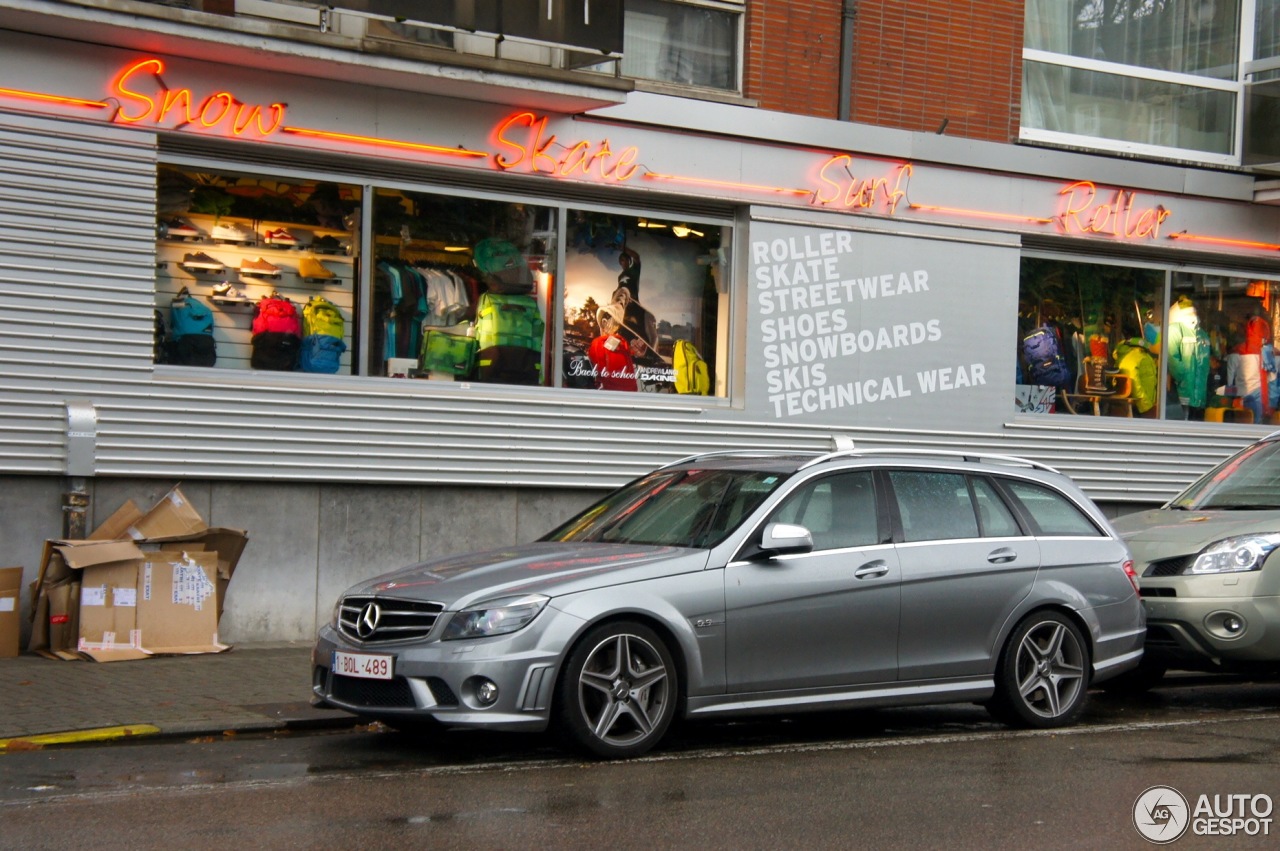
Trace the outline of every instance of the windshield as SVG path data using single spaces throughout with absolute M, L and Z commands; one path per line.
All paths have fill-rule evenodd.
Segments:
M 743 522 L 787 476 L 774 472 L 727 470 L 673 470 L 656 472 L 618 490 L 543 538 L 547 541 L 581 541 L 707 548 L 717 545 Z
M 1280 508 L 1280 441 L 1268 441 L 1253 445 L 1225 462 L 1198 480 L 1170 503 L 1171 508 L 1190 510 L 1259 510 Z

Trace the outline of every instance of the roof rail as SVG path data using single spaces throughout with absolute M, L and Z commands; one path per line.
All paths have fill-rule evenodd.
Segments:
M 1060 474 L 1058 470 L 1040 462 L 1017 456 L 983 453 L 970 453 L 957 451 L 925 449 L 899 449 L 877 448 L 875 449 L 848 449 L 826 453 L 807 462 L 800 467 L 801 470 L 838 457 L 856 457 L 872 455 L 899 455 L 956 458 L 971 462 L 980 462 L 984 461 L 1019 466 L 1024 466 Z
M 663 469 L 698 460 L 714 457 L 736 456 L 747 457 L 766 457 L 790 454 L 804 454 L 800 452 L 789 452 L 785 450 L 769 449 L 736 449 L 734 450 L 723 450 L 694 454 L 665 464 L 657 469 Z

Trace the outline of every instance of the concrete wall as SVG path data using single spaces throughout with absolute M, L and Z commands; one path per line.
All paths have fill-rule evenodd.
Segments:
M 182 481 L 181 490 L 210 525 L 249 530 L 249 542 L 228 590 L 219 638 L 230 643 L 308 639 L 329 615 L 339 592 L 354 582 L 425 558 L 534 540 L 593 501 L 602 491 L 567 489 L 522 489 L 200 481 Z M 0 477 L 0 566 L 24 566 L 23 613 L 30 604 L 30 583 L 36 579 L 44 540 L 64 536 L 62 496 L 69 482 L 61 477 Z M 176 482 L 138 479 L 92 479 L 87 482 L 90 504 L 86 528 L 91 531 L 129 498 L 145 509 L 162 497 Z M 30 624 L 23 623 L 22 646 L 26 646 Z

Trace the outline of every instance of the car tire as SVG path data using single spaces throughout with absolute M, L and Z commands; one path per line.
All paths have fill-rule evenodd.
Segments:
M 1069 725 L 1079 717 L 1086 703 L 1090 671 L 1089 648 L 1080 630 L 1064 615 L 1050 611 L 1041 611 L 1028 616 L 1013 631 L 1002 650 L 996 670 L 996 692 L 987 707 L 996 718 L 1012 725 L 1036 728 L 1051 728 Z
M 586 634 L 570 653 L 557 688 L 557 719 L 560 732 L 572 745 L 595 756 L 614 759 L 638 756 L 660 742 L 672 722 L 679 695 L 679 683 L 674 660 L 664 640 L 649 627 L 633 622 L 615 622 L 600 625 Z

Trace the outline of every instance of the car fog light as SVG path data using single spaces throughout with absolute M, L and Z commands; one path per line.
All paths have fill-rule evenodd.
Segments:
M 1242 619 L 1237 616 L 1232 615 L 1224 618 L 1222 626 L 1228 633 L 1237 634 L 1242 630 L 1244 625 Z
M 489 706 L 493 704 L 497 701 L 499 691 L 497 685 L 490 680 L 484 679 L 478 683 L 475 690 L 476 700 L 483 706 Z

